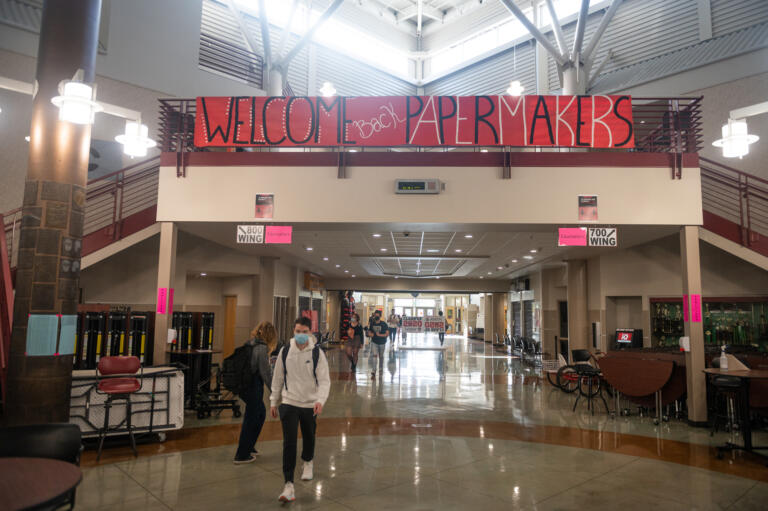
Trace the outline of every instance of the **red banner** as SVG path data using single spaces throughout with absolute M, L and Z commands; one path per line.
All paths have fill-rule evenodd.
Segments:
M 278 146 L 499 146 L 546 146 L 604 148 L 633 148 L 634 144 L 631 96 L 550 96 L 528 95 L 524 96 L 395 96 L 373 97 L 198 97 L 194 140 L 197 147 Z

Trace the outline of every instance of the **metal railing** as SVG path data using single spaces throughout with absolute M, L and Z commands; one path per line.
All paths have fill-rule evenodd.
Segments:
M 664 98 L 652 97 L 648 98 L 632 97 L 632 104 L 636 152 L 651 152 L 694 153 L 702 148 L 701 117 L 701 97 L 676 97 Z M 188 99 L 160 99 L 160 115 L 160 146 L 164 152 L 191 152 L 205 150 L 194 147 L 194 133 L 196 106 L 196 98 Z M 291 92 L 289 87 L 284 93 Z
M 768 180 L 746 173 L 706 158 L 700 157 L 702 197 L 703 208 L 705 212 L 705 226 L 719 234 L 717 226 L 713 223 L 707 225 L 706 213 L 716 216 L 716 220 L 723 219 L 738 227 L 737 242 L 744 246 L 763 252 L 768 235 Z
M 158 156 L 135 164 L 113 173 L 89 181 L 87 186 L 84 227 L 84 236 L 106 228 L 113 242 L 123 237 L 122 226 L 125 219 L 157 204 L 158 176 L 160 161 Z
M 10 264 L 10 267 L 15 267 L 17 258 L 17 249 L 19 238 L 22 214 L 21 213 L 21 208 L 16 208 L 16 209 L 0 214 L 3 224 L 8 260 Z
M 632 103 L 636 150 L 640 152 L 662 152 L 695 153 L 702 148 L 702 116 L 701 107 L 702 97 L 644 98 L 632 97 Z
M 201 32 L 198 64 L 200 68 L 238 80 L 261 89 L 263 85 L 263 57 L 225 40 Z

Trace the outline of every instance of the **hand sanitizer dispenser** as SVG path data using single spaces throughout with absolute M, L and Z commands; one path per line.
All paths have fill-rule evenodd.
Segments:
M 725 347 L 724 344 L 721 348 L 721 354 L 719 358 L 720 368 L 723 372 L 728 370 L 728 359 L 725 352 Z

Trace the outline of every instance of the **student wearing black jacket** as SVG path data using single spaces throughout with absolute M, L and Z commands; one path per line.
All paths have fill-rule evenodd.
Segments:
M 252 346 L 250 368 L 252 375 L 252 384 L 248 391 L 241 396 L 246 405 L 237 451 L 234 460 L 235 465 L 250 463 L 255 461 L 257 453 L 255 446 L 266 419 L 266 410 L 263 400 L 264 385 L 270 386 L 272 381 L 272 371 L 270 361 L 270 356 L 276 345 L 277 332 L 271 322 L 263 321 L 251 333 L 251 338 L 245 344 Z
M 369 365 L 372 371 L 372 379 L 376 376 L 376 362 L 375 358 L 378 354 L 378 365 L 381 373 L 383 368 L 386 345 L 389 335 L 389 329 L 387 323 L 381 320 L 381 311 L 376 311 L 374 314 L 368 330 L 368 336 L 371 337 L 371 349 L 369 361 Z

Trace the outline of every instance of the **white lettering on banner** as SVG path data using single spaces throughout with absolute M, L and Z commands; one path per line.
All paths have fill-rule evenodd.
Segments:
M 264 244 L 264 225 L 237 225 L 236 239 L 237 243 L 246 244 Z
M 606 247 L 617 247 L 617 228 L 589 228 L 588 238 L 589 246 Z
M 402 320 L 402 327 L 406 333 L 421 333 L 428 332 L 445 333 L 445 319 L 441 316 L 428 316 L 424 317 L 404 316 Z

